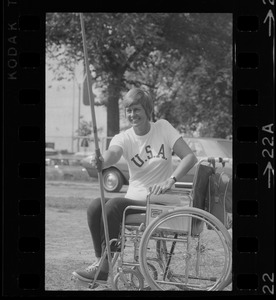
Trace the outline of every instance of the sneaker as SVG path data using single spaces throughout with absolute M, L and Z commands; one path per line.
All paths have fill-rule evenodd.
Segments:
M 97 272 L 99 265 L 99 263 L 97 262 L 89 266 L 85 269 L 84 270 L 82 269 L 77 270 L 72 273 L 74 276 L 83 281 L 90 282 L 94 280 L 96 272 Z M 108 275 L 108 273 L 106 272 L 100 271 L 97 277 L 97 280 L 106 281 L 107 281 Z

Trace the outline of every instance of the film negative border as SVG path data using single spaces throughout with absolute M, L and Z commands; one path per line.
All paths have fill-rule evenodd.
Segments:
M 5 52 L 4 59 L 4 89 L 5 93 L 4 106 L 4 194 L 3 216 L 4 224 L 4 229 L 2 249 L 5 258 L 2 263 L 3 273 L 4 296 L 9 289 L 13 295 L 22 295 L 26 291 L 36 293 L 44 289 L 44 265 L 45 255 L 44 248 L 45 210 L 44 202 L 45 196 L 45 173 L 41 158 L 45 155 L 44 131 L 45 125 L 45 108 L 44 58 L 42 46 L 45 42 L 45 27 L 43 18 L 35 13 L 22 12 L 23 1 L 4 1 L 5 10 L 4 25 L 5 34 L 4 45 Z
M 273 0 L 247 1 L 231 1 L 222 5 L 219 1 L 211 1 L 207 4 L 203 1 L 187 1 L 187 11 L 203 12 L 233 12 L 233 93 L 234 187 L 233 210 L 234 214 L 233 227 L 233 291 L 227 293 L 237 295 L 274 294 L 274 226 L 274 139 L 274 109 L 275 87 L 273 82 L 275 63 L 272 56 L 275 52 L 275 8 Z M 45 3 L 26 1 L 6 0 L 4 4 L 4 88 L 5 92 L 4 107 L 4 201 L 3 276 L 4 295 L 43 295 L 48 293 L 45 289 L 45 143 L 44 137 L 45 125 L 45 17 L 46 11 L 86 11 L 90 9 L 87 4 L 79 3 L 79 9 L 61 1 L 49 1 Z M 53 293 L 64 295 L 61 290 Z
M 234 66 L 234 105 L 235 109 L 234 120 L 235 139 L 234 148 L 234 171 L 236 178 L 234 185 L 235 192 L 234 205 L 235 215 L 233 231 L 236 236 L 233 246 L 235 262 L 233 272 L 237 290 L 243 293 L 250 290 L 258 294 L 274 294 L 274 288 L 274 212 L 273 194 L 274 195 L 273 175 L 274 155 L 273 157 L 274 108 L 275 87 L 273 83 L 275 64 L 273 54 L 275 47 L 275 41 L 272 32 L 274 26 L 271 19 L 274 11 L 274 1 L 259 1 L 259 11 L 241 9 L 234 18 L 235 34 L 235 54 L 236 62 Z

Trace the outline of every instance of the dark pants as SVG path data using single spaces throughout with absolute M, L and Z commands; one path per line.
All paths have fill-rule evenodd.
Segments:
M 131 205 L 138 206 L 146 207 L 146 201 L 141 201 L 133 200 L 125 198 L 106 198 L 105 202 L 107 221 L 108 225 L 109 239 L 118 238 L 120 231 L 120 227 L 123 215 L 123 212 L 126 207 Z M 101 257 L 106 246 L 105 237 L 104 226 L 102 217 L 101 198 L 97 198 L 92 201 L 87 210 L 87 217 L 89 229 L 91 233 L 92 239 L 94 246 L 95 254 L 97 258 Z M 142 211 L 137 210 L 128 210 L 126 214 L 134 213 L 138 213 Z

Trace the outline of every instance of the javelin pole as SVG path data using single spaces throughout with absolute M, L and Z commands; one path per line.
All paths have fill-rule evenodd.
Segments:
M 93 130 L 95 145 L 95 152 L 98 159 L 101 155 L 98 140 L 98 135 L 96 121 L 94 105 L 94 97 L 92 97 L 92 88 L 90 82 L 92 82 L 89 67 L 86 38 L 84 22 L 83 17 L 83 13 L 80 13 L 80 19 L 82 32 L 83 46 L 85 63 L 85 67 L 87 76 L 88 94 L 89 101 L 91 110 L 92 122 Z M 115 290 L 113 278 L 112 261 L 110 246 L 109 239 L 108 224 L 106 214 L 104 191 L 102 173 L 102 169 L 97 167 L 98 173 L 98 180 L 100 184 L 101 199 L 102 215 L 104 227 L 105 237 L 106 243 L 107 253 L 109 268 L 109 273 L 111 277 L 111 282 L 113 290 Z

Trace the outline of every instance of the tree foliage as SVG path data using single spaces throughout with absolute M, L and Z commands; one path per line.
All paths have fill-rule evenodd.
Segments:
M 166 118 L 182 132 L 192 134 L 196 131 L 203 136 L 225 137 L 231 133 L 232 105 L 231 51 L 232 47 L 231 31 L 232 23 L 230 14 L 155 13 L 85 13 L 84 17 L 87 39 L 87 43 L 92 75 L 98 87 L 102 88 L 101 103 L 107 106 L 107 135 L 112 136 L 119 132 L 119 101 L 125 92 L 132 86 L 143 86 L 152 94 L 155 102 L 155 110 L 154 119 Z M 58 77 L 62 76 L 59 72 L 61 66 L 66 67 L 73 72 L 74 61 L 83 60 L 82 40 L 79 15 L 72 13 L 51 13 L 46 15 L 46 36 L 47 54 L 51 57 L 56 57 L 59 61 L 54 70 Z

